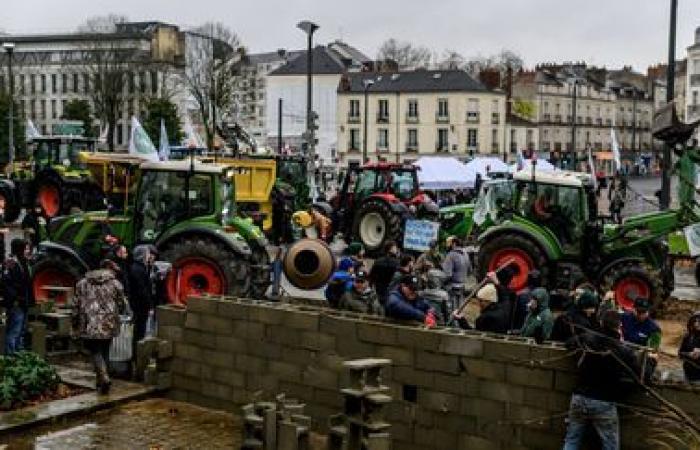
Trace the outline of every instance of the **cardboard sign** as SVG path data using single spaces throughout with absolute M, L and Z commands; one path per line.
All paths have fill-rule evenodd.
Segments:
M 684 232 L 688 246 L 689 252 L 691 257 L 695 257 L 700 256 L 700 224 L 695 224 L 689 226 L 684 229 Z
M 437 222 L 422 220 L 408 219 L 405 224 L 404 237 L 404 241 L 403 245 L 404 249 L 420 251 L 425 251 L 429 249 L 432 241 L 436 241 L 438 238 L 440 224 Z

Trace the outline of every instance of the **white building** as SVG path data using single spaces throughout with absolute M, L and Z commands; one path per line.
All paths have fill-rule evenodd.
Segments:
M 687 51 L 687 70 L 686 93 L 686 122 L 691 122 L 700 120 L 700 27 L 697 27 L 695 35 L 695 41 L 694 45 L 690 46 Z M 699 137 L 696 131 L 696 137 Z
M 359 71 L 369 62 L 368 58 L 355 49 L 341 42 L 335 42 L 325 46 L 318 46 L 313 49 L 313 98 L 312 109 L 318 116 L 318 122 L 316 153 L 320 158 L 322 164 L 331 164 L 337 156 L 337 118 L 338 86 L 342 75 L 347 72 Z M 301 52 L 298 56 L 272 72 L 267 76 L 265 112 L 266 116 L 266 127 L 269 146 L 277 147 L 279 99 L 282 99 L 282 134 L 284 145 L 300 151 L 302 147 L 302 135 L 306 130 L 307 78 L 307 52 Z

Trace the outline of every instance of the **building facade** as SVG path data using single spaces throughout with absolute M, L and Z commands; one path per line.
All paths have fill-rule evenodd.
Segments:
M 326 46 L 318 46 L 313 49 L 313 99 L 312 110 L 318 115 L 316 135 L 317 143 L 315 148 L 321 165 L 330 165 L 334 163 L 338 155 L 337 131 L 338 85 L 343 74 L 350 72 L 359 72 L 367 67 L 371 61 L 359 51 L 344 43 L 336 41 Z M 305 141 L 304 136 L 306 128 L 307 80 L 307 52 L 304 51 L 268 75 L 266 81 L 265 110 L 268 147 L 276 148 L 278 140 L 279 99 L 282 99 L 282 135 L 283 145 L 293 151 L 301 151 Z
M 99 50 L 116 49 L 128 53 L 133 70 L 129 73 L 122 96 L 119 118 L 115 128 L 115 143 L 117 147 L 125 147 L 128 143 L 130 132 L 130 116 L 142 115 L 145 99 L 160 96 L 165 91 L 172 91 L 177 75 L 185 64 L 184 36 L 177 26 L 156 22 L 118 24 L 114 33 L 73 33 L 42 35 L 15 35 L 3 36 L 3 41 L 15 43 L 13 57 L 14 93 L 20 109 L 16 115 L 32 120 L 42 134 L 50 134 L 53 126 L 59 121 L 68 102 L 72 100 L 87 100 L 95 113 L 91 72 L 88 67 L 90 60 L 88 54 Z M 6 71 L 0 73 L 0 90 L 8 83 Z M 7 67 L 7 54 L 0 55 L 0 66 Z M 99 127 L 99 119 L 94 124 Z
M 506 132 L 506 146 L 510 152 L 509 161 L 518 160 L 515 156 L 519 150 L 526 157 L 530 157 L 539 150 L 539 135 L 537 123 L 514 114 L 507 115 Z M 538 159 L 541 156 L 537 155 Z
M 338 88 L 337 123 L 338 158 L 341 164 L 362 163 L 363 151 L 366 145 L 368 161 L 412 162 L 422 156 L 439 154 L 465 158 L 486 154 L 502 156 L 506 152 L 505 97 L 504 92 L 490 91 L 463 71 L 455 70 L 417 70 L 408 72 L 366 73 L 350 73 L 342 79 Z M 365 117 L 365 87 L 369 85 L 366 92 L 367 104 L 367 116 Z M 366 125 L 367 141 L 363 140 Z
M 695 31 L 695 43 L 687 49 L 687 64 L 686 91 L 687 93 L 685 106 L 686 114 L 686 121 L 689 122 L 700 120 L 700 26 Z M 700 133 L 696 131 L 696 138 L 700 138 Z

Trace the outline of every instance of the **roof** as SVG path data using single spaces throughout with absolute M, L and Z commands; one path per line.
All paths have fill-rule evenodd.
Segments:
M 14 43 L 42 43 L 65 42 L 100 41 L 122 40 L 145 39 L 151 38 L 142 33 L 120 32 L 122 33 L 62 33 L 64 34 L 10 35 L 5 38 Z
M 285 51 L 281 56 L 279 51 L 251 54 L 246 55 L 246 63 L 249 65 L 254 65 L 261 64 L 278 62 L 286 59 L 289 60 L 293 59 L 305 52 L 302 50 L 293 50 L 291 51 Z
M 347 73 L 347 80 L 341 80 L 339 92 L 356 93 L 364 93 L 364 80 L 373 80 L 374 84 L 369 89 L 370 93 L 387 92 L 435 92 L 450 91 L 481 92 L 489 91 L 482 83 L 476 80 L 464 71 L 460 70 L 416 70 L 414 71 L 405 71 L 374 73 Z
M 342 74 L 348 68 L 343 64 L 342 60 L 325 46 L 317 46 L 312 50 L 313 62 L 313 74 Z M 307 73 L 307 51 L 301 51 L 297 56 L 269 74 L 270 76 L 283 75 L 302 75 Z
M 593 180 L 591 175 L 583 172 L 563 171 L 541 171 L 535 170 L 535 181 L 540 183 L 566 186 L 579 187 L 592 184 Z M 525 181 L 529 182 L 533 180 L 533 171 L 530 169 L 524 169 L 513 173 L 513 179 L 519 181 Z
M 189 158 L 184 160 L 158 162 L 145 162 L 139 167 L 143 170 L 153 170 L 176 171 L 189 171 L 191 168 L 191 162 Z M 231 168 L 231 166 L 223 164 L 204 163 L 195 161 L 194 166 L 194 171 L 197 173 L 211 173 L 218 174 L 222 173 L 227 169 Z

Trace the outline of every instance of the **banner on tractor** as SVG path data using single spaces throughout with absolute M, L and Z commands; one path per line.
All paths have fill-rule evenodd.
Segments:
M 404 249 L 419 251 L 426 251 L 430 249 L 430 244 L 438 239 L 438 236 L 440 224 L 437 222 L 422 220 L 408 219 L 405 224 L 404 239 L 403 245 Z
M 684 230 L 684 232 L 686 239 L 690 256 L 695 257 L 700 256 L 700 224 L 692 224 L 694 225 L 687 226 Z

